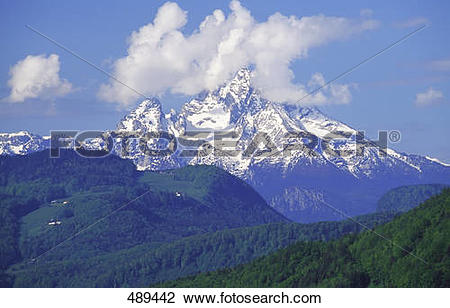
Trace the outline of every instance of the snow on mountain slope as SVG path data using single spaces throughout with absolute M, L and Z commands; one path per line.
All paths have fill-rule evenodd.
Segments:
M 433 162 L 446 166 L 450 167 L 450 164 L 444 163 L 438 159 L 437 158 L 433 158 L 428 156 L 425 156 L 425 158 Z
M 131 140 L 127 152 L 123 152 L 120 137 L 115 147 L 116 152 L 127 158 L 133 159 L 140 169 L 164 169 L 177 167 L 186 164 L 195 164 L 202 163 L 226 166 L 227 171 L 245 178 L 251 177 L 250 166 L 259 164 L 268 165 L 275 165 L 284 172 L 298 164 L 331 164 L 335 167 L 350 173 L 355 177 L 370 177 L 384 167 L 390 168 L 396 165 L 412 172 L 421 172 L 421 164 L 433 163 L 442 166 L 448 165 L 434 159 L 413 159 L 409 156 L 389 149 L 385 158 L 377 148 L 366 147 L 363 155 L 355 155 L 355 140 L 357 131 L 345 124 L 328 117 L 316 108 L 278 104 L 264 99 L 251 86 L 251 71 L 242 68 L 233 79 L 215 91 L 203 93 L 183 106 L 179 114 L 172 110 L 169 114 L 164 114 L 158 99 L 148 99 L 144 101 L 117 124 L 116 132 L 136 132 L 144 135 L 151 132 L 165 131 L 178 137 L 190 131 L 228 131 L 233 133 L 233 137 L 224 140 L 235 140 L 237 152 L 232 155 L 224 155 L 230 152 L 221 148 L 218 139 L 215 144 L 211 133 L 205 140 L 211 143 L 213 150 L 209 155 L 181 159 L 175 155 L 171 157 L 147 157 L 140 149 L 137 140 Z M 26 131 L 12 134 L 0 133 L 0 155 L 18 154 L 22 155 L 48 147 L 49 140 Z M 301 145 L 302 139 L 294 134 L 303 134 L 317 138 L 317 145 L 309 150 Z M 147 144 L 149 148 L 164 148 L 165 144 L 151 138 Z M 344 133 L 345 138 L 328 141 L 328 137 Z M 261 144 L 253 151 L 244 151 L 258 140 Z M 289 155 L 283 155 L 282 150 L 290 149 Z M 95 148 L 96 142 L 86 143 Z
M 324 114 L 316 108 L 281 104 L 264 99 L 251 85 L 251 71 L 242 68 L 231 80 L 215 91 L 205 92 L 184 104 L 179 113 L 172 111 L 166 115 L 162 110 L 160 102 L 156 99 L 147 99 L 119 122 L 115 132 L 110 132 L 115 138 L 114 152 L 125 158 L 132 159 L 139 170 L 160 170 L 176 168 L 187 165 L 204 164 L 215 165 L 245 180 L 256 188 L 271 205 L 293 219 L 306 222 L 322 219 L 334 219 L 343 218 L 325 206 L 329 204 L 346 211 L 350 215 L 362 214 L 375 210 L 377 198 L 389 189 L 400 185 L 426 183 L 450 183 L 450 166 L 433 159 L 402 153 L 389 149 L 381 151 L 369 140 L 364 139 L 364 150 L 357 151 L 356 141 L 362 138 L 357 130 Z M 17 134 L 0 134 L 0 154 L 24 154 L 47 147 L 49 142 L 27 132 L 21 132 Z M 148 150 L 174 149 L 174 153 L 170 155 L 149 155 Z M 176 151 L 166 136 L 157 135 L 163 130 L 178 139 Z M 147 136 L 146 142 L 142 144 L 135 138 L 131 138 L 125 143 L 122 135 L 131 135 L 138 137 Z M 195 155 L 183 155 L 185 149 L 198 150 Z M 201 142 L 192 142 L 194 133 L 201 137 Z M 95 147 L 101 144 L 92 140 L 88 145 Z
M 156 99 L 147 99 L 141 103 L 138 107 L 120 121 L 117 126 L 116 133 L 135 133 L 136 138 L 128 138 L 127 143 L 123 142 L 123 138 L 116 138 L 114 150 L 117 154 L 124 158 L 132 159 L 139 170 L 154 170 L 169 169 L 181 167 L 176 157 L 172 156 L 152 156 L 145 152 L 143 145 L 139 143 L 139 137 L 143 137 L 147 139 L 146 145 L 146 150 L 159 149 L 164 149 L 167 145 L 162 138 L 158 138 L 157 132 L 169 132 L 173 133 L 173 123 L 170 115 L 165 115 L 162 110 L 161 103 Z
M 160 102 L 156 99 L 147 99 L 142 102 L 139 106 L 130 113 L 123 118 L 117 125 L 117 130 L 128 131 L 140 131 L 145 132 L 153 130 L 163 130 L 167 128 L 167 124 L 165 120 L 164 114 L 162 111 Z
M 21 131 L 16 133 L 0 133 L 0 155 L 23 155 L 34 152 L 43 150 L 49 147 L 50 141 L 49 135 L 44 137 L 25 131 Z
M 219 147 L 213 147 L 215 151 L 204 157 L 195 157 L 188 163 L 193 164 L 203 163 L 220 165 L 228 171 L 244 178 L 251 177 L 251 166 L 260 164 L 277 166 L 284 173 L 297 164 L 318 164 L 323 165 L 330 164 L 357 177 L 370 177 L 382 167 L 385 171 L 395 165 L 413 172 L 420 172 L 420 167 L 409 160 L 407 156 L 389 149 L 386 158 L 381 154 L 377 148 L 366 146 L 363 155 L 354 155 L 356 147 L 355 141 L 358 131 L 321 113 L 317 108 L 288 106 L 268 101 L 261 97 L 258 92 L 251 88 L 251 79 L 249 70 L 243 69 L 237 73 L 235 78 L 214 92 L 207 93 L 185 104 L 178 116 L 178 126 L 185 130 L 229 130 L 233 132 L 238 152 L 233 156 L 228 155 L 216 156 L 223 151 Z M 290 155 L 284 155 L 279 153 L 287 146 L 290 133 L 303 133 L 317 138 L 318 144 L 310 151 L 306 148 L 291 147 Z M 271 150 L 266 152 L 256 151 L 249 153 L 244 152 L 253 142 L 267 137 L 265 144 Z M 326 139 L 333 135 L 344 134 L 347 138 L 331 141 Z M 343 155 L 350 151 L 349 155 Z
M 331 203 L 338 208 L 344 209 L 351 215 L 366 213 L 375 209 L 377 197 L 390 188 L 408 183 L 443 182 L 450 182 L 450 168 L 435 161 L 418 156 L 400 153 L 393 150 L 381 151 L 369 140 L 365 140 L 364 150 L 356 156 L 356 142 L 358 131 L 343 123 L 330 118 L 314 107 L 304 107 L 280 104 L 266 100 L 251 85 L 251 72 L 243 68 L 236 74 L 235 78 L 215 91 L 203 93 L 183 106 L 179 114 L 171 113 L 165 127 L 177 137 L 182 137 L 188 132 L 204 132 L 204 142 L 208 145 L 202 147 L 198 154 L 192 157 L 179 157 L 182 145 L 172 157 L 173 161 L 158 164 L 141 162 L 137 164 L 140 169 L 161 169 L 190 164 L 208 164 L 220 167 L 244 179 L 255 187 L 266 199 L 273 206 L 289 217 L 304 222 L 319 219 L 334 219 L 343 218 L 325 206 Z M 150 126 L 132 113 L 127 121 L 137 121 L 148 130 L 159 128 L 157 120 Z M 136 110 L 146 110 L 145 113 L 155 113 L 154 109 L 140 106 Z M 163 120 L 158 107 L 157 118 Z M 298 209 L 293 209 L 297 203 Z

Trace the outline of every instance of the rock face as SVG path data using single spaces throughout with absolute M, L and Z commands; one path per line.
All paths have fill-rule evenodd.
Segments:
M 388 190 L 401 185 L 427 183 L 450 183 L 450 167 L 431 158 L 399 153 L 390 149 L 380 150 L 366 139 L 364 150 L 356 151 L 355 141 L 361 139 L 358 131 L 343 123 L 330 118 L 314 107 L 304 107 L 280 104 L 264 99 L 259 92 L 251 87 L 251 71 L 242 68 L 233 79 L 214 91 L 202 93 L 184 105 L 179 113 L 172 111 L 165 115 L 157 98 L 145 100 L 134 110 L 117 124 L 117 132 L 135 131 L 141 134 L 164 131 L 178 138 L 176 151 L 171 155 L 150 156 L 143 153 L 137 140 L 128 141 L 125 153 L 121 144 L 115 144 L 115 153 L 133 160 L 139 170 L 161 170 L 199 164 L 215 165 L 247 181 L 276 209 L 292 220 L 303 222 L 343 218 L 341 211 L 349 216 L 373 212 L 379 197 Z M 149 138 L 147 147 L 159 149 L 167 148 L 168 140 Z M 194 135 L 203 141 L 191 143 Z M 189 153 L 182 150 L 198 150 Z
M 156 98 L 143 101 L 138 107 L 120 121 L 115 130 L 119 133 L 136 132 L 139 137 L 154 132 L 166 132 L 174 134 L 174 123 L 172 118 L 173 114 L 165 115 L 162 110 L 161 103 Z M 175 155 L 167 156 L 155 156 L 149 155 L 140 147 L 138 139 L 129 138 L 126 144 L 122 143 L 123 138 L 117 138 L 114 150 L 119 155 L 125 158 L 132 159 L 139 170 L 163 170 L 177 168 L 182 166 Z M 149 138 L 148 148 L 165 148 L 166 145 L 163 139 Z
M 165 116 L 162 112 L 160 105 L 156 100 L 146 100 L 119 123 L 117 128 L 136 129 L 146 132 L 162 129 L 178 137 L 194 132 L 201 134 L 205 144 L 196 155 L 182 157 L 180 143 L 175 155 L 163 158 L 144 158 L 138 154 L 130 156 L 140 169 L 150 169 L 157 170 L 197 164 L 216 165 L 245 180 L 258 190 L 274 208 L 293 220 L 303 222 L 343 218 L 341 213 L 330 207 L 334 207 L 349 215 L 364 214 L 375 210 L 377 199 L 388 189 L 402 185 L 433 182 L 450 183 L 450 167 L 429 158 L 401 153 L 388 149 L 383 152 L 369 143 L 359 155 L 355 155 L 355 141 L 358 137 L 358 131 L 341 122 L 331 119 L 316 108 L 285 105 L 265 100 L 251 85 L 251 72 L 243 68 L 236 74 L 235 78 L 215 91 L 206 92 L 186 103 L 178 115 L 173 111 Z M 336 134 L 341 138 L 329 141 Z M 230 141 L 234 147 L 229 149 Z
M 0 133 L 0 155 L 22 155 L 43 150 L 50 146 L 50 137 L 42 137 L 38 135 L 25 131 L 21 131 L 16 133 Z

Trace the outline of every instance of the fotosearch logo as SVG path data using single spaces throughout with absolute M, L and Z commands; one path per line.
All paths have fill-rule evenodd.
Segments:
M 245 157 L 276 157 L 280 156 L 287 157 L 301 152 L 304 156 L 315 157 L 322 153 L 328 157 L 342 157 L 363 156 L 367 149 L 377 149 L 380 156 L 387 156 L 388 142 L 395 143 L 400 142 L 401 136 L 400 131 L 387 131 L 383 130 L 378 132 L 378 140 L 369 140 L 365 138 L 364 131 L 348 132 L 337 131 L 328 133 L 320 138 L 306 131 L 291 131 L 276 139 L 264 132 L 257 133 L 251 140 L 242 140 L 242 133 L 233 130 L 225 131 L 187 131 L 182 135 L 177 136 L 167 131 L 142 132 L 136 131 L 89 131 L 62 130 L 58 131 L 51 131 L 50 155 L 53 159 L 59 157 L 61 149 L 73 149 L 80 155 L 84 157 L 104 157 L 113 153 L 123 157 L 139 154 L 151 157 L 169 157 L 173 155 L 184 158 L 203 157 L 211 155 L 218 157 L 235 157 L 241 155 Z

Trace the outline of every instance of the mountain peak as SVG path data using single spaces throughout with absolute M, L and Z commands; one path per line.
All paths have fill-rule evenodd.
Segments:
M 161 105 L 160 101 L 156 98 L 148 98 L 142 102 L 133 110 L 120 121 L 117 126 L 117 130 L 138 131 L 148 131 L 161 129 L 163 126 L 164 116 Z
M 148 109 L 152 109 L 156 108 L 157 109 L 161 109 L 161 103 L 158 99 L 153 97 L 154 98 L 148 98 L 141 102 L 134 110 L 135 113 L 143 113 L 147 111 Z
M 24 155 L 28 153 L 42 150 L 49 147 L 49 138 L 40 136 L 26 131 L 21 131 L 14 133 L 0 133 L 0 155 Z
M 249 85 L 250 85 L 250 81 L 252 73 L 250 69 L 245 67 L 246 68 L 242 68 L 239 70 L 237 72 L 232 80 L 233 81 L 235 82 L 246 83 Z

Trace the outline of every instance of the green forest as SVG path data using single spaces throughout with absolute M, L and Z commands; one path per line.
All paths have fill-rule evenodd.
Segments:
M 194 274 L 200 272 L 229 267 L 248 262 L 254 259 L 299 241 L 328 240 L 335 239 L 345 234 L 360 232 L 362 228 L 351 220 L 336 222 L 324 222 L 305 225 L 294 223 L 276 223 L 257 226 L 222 230 L 212 233 L 207 233 L 184 238 L 168 243 L 161 244 L 151 243 L 137 245 L 129 249 L 124 249 L 114 252 L 86 258 L 76 258 L 70 257 L 63 260 L 43 263 L 19 264 L 12 267 L 10 272 L 16 277 L 14 285 L 20 287 L 31 286 L 53 287 L 57 286 L 74 287 L 91 286 L 112 287 L 116 286 L 129 287 L 137 287 Z M 358 220 L 372 226 L 388 221 L 393 216 L 385 214 L 376 214 L 359 217 Z
M 338 240 L 327 242 L 298 242 L 274 253 L 237 267 L 203 274 L 157 285 L 165 287 L 450 287 L 450 189 L 445 189 L 440 195 L 432 197 L 418 207 L 371 231 L 366 231 L 359 234 L 346 236 Z
M 197 286 L 223 283 L 237 285 L 233 279 L 218 278 L 210 281 L 205 278 L 235 272 L 231 268 L 245 264 L 242 268 L 280 254 L 298 255 L 303 265 L 325 253 L 331 259 L 326 259 L 326 270 L 329 276 L 310 284 L 311 278 L 303 279 L 299 285 L 348 286 L 352 285 L 365 286 L 379 285 L 369 270 L 372 265 L 354 261 L 364 257 L 364 251 L 355 249 L 361 231 L 404 218 L 398 216 L 419 197 L 424 199 L 441 191 L 443 187 L 436 185 L 404 187 L 380 200 L 379 212 L 341 221 L 334 221 L 305 224 L 292 223 L 274 210 L 246 183 L 222 170 L 211 166 L 193 166 L 161 172 L 137 171 L 131 161 L 121 159 L 115 156 L 98 159 L 85 159 L 70 151 L 62 151 L 59 159 L 51 159 L 47 151 L 24 156 L 0 157 L 0 287 L 139 287 L 157 284 Z M 197 276 L 184 280 L 177 279 L 207 272 L 206 276 Z M 293 270 L 290 265 L 279 264 L 283 268 Z M 267 273 L 268 277 L 273 274 L 270 269 L 260 274 Z M 356 284 L 355 279 L 368 282 Z M 304 267 L 313 271 L 313 265 Z M 269 263 L 277 264 L 274 258 Z M 189 285 L 189 280 L 198 283 Z M 291 276 L 289 271 L 283 277 Z
M 112 156 L 102 159 L 89 159 L 83 158 L 71 151 L 63 151 L 58 159 L 51 159 L 47 151 L 19 157 L 0 157 L 0 193 L 1 243 L 0 268 L 3 285 L 10 285 L 14 275 L 5 274 L 6 269 L 16 263 L 29 264 L 30 262 L 47 265 L 52 261 L 83 258 L 116 252 L 143 244 L 155 246 L 193 235 L 225 229 L 251 226 L 279 222 L 289 221 L 268 206 L 264 200 L 246 183 L 218 168 L 207 166 L 193 166 L 166 172 L 137 172 L 132 162 Z M 75 239 L 64 240 L 81 231 Z M 57 245 L 59 249 L 51 249 Z M 89 231 L 83 231 L 88 226 Z

